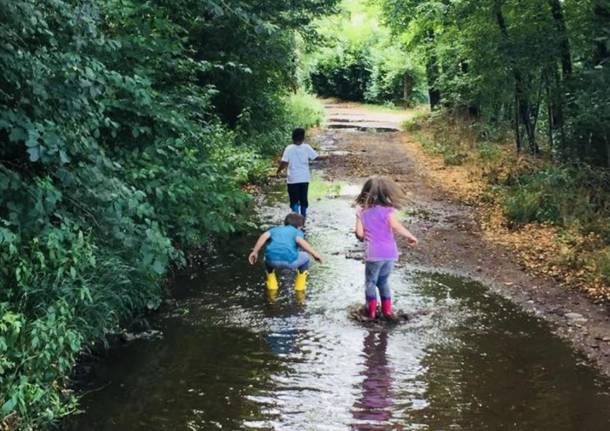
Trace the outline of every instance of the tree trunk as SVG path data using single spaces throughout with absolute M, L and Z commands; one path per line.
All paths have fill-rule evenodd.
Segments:
M 520 130 L 519 118 L 518 107 L 518 99 L 516 93 L 515 94 L 515 103 L 514 105 L 515 107 L 514 112 L 515 110 L 514 117 L 514 129 L 516 145 L 517 152 L 521 152 L 522 146 Z
M 570 79 L 572 72 L 572 64 L 570 43 L 562 7 L 560 0 L 547 0 L 554 21 L 558 39 L 562 76 L 559 76 L 559 72 L 554 68 L 547 77 L 548 79 L 547 84 L 549 101 L 548 105 L 549 113 L 549 141 L 554 145 L 556 135 L 558 135 L 559 146 L 563 147 L 566 143 L 564 129 L 565 120 L 564 117 L 564 82 Z
M 609 170 L 610 172 L 610 141 L 608 138 L 608 136 L 606 136 L 606 154 L 607 160 L 606 159 L 608 171 Z
M 403 76 L 403 99 L 406 103 L 407 102 L 409 101 L 412 95 L 413 91 L 413 80 L 409 73 L 405 73 Z
M 516 64 L 506 23 L 502 10 L 502 0 L 495 0 L 495 11 L 496 21 L 504 40 L 505 49 L 511 68 L 515 82 L 515 94 L 516 108 L 515 112 L 516 118 L 515 123 L 517 128 L 519 128 L 519 120 L 523 123 L 528 141 L 530 151 L 534 153 L 538 153 L 538 147 L 535 138 L 535 127 L 532 121 L 531 110 L 530 104 L 527 97 L 525 86 L 525 82 L 521 73 Z M 520 133 L 517 129 L 517 148 L 521 149 Z
M 606 43 L 605 32 L 610 24 L 610 6 L 606 5 L 602 0 L 596 0 L 593 10 L 595 26 L 593 57 L 593 66 L 598 66 L 607 62 L 610 58 L 610 54 Z
M 426 67 L 427 76 L 428 84 L 428 90 L 431 110 L 435 110 L 440 104 L 441 98 L 441 93 L 437 86 L 437 82 L 439 75 L 439 73 L 436 55 L 432 54 L 428 60 Z
M 430 44 L 429 53 L 426 64 L 426 70 L 428 85 L 428 90 L 431 110 L 435 110 L 440 104 L 441 98 L 441 94 L 440 90 L 437 86 L 437 82 L 440 74 L 438 66 L 438 61 L 434 49 L 435 36 L 433 30 L 428 30 L 427 35 L 428 43 Z
M 601 66 L 604 69 L 610 67 L 610 53 L 607 43 L 607 29 L 610 28 L 610 6 L 606 0 L 596 0 L 593 8 L 594 22 L 594 43 L 592 60 L 594 69 Z M 601 150 L 597 152 L 602 154 L 605 146 L 606 160 L 604 164 L 602 160 L 596 161 L 601 165 L 605 164 L 610 167 L 610 134 L 607 127 L 592 134 L 591 141 Z
M 555 23 L 555 27 L 559 38 L 559 43 L 561 62 L 563 77 L 564 80 L 568 79 L 572 73 L 571 51 L 569 39 L 561 4 L 559 0 L 547 0 Z
M 481 109 L 478 103 L 472 100 L 468 104 L 467 108 L 469 119 L 479 119 L 481 114 Z M 467 75 L 469 72 L 469 63 L 465 60 L 459 61 L 459 67 L 460 71 L 463 75 Z
M 547 92 L 549 116 L 549 140 L 553 147 L 555 140 L 558 136 L 558 144 L 562 147 L 566 144 L 565 133 L 564 100 L 563 86 L 556 67 L 552 67 L 555 70 L 551 70 L 552 78 L 547 78 Z
M 554 135 L 553 112 L 553 108 L 551 90 L 547 84 L 547 102 L 548 128 L 548 132 L 549 144 L 551 148 L 555 148 Z

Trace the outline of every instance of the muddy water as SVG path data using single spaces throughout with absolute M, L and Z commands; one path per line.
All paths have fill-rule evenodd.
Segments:
M 136 341 L 112 351 L 93 371 L 92 390 L 81 402 L 85 411 L 65 427 L 70 430 L 474 430 L 610 430 L 610 382 L 591 369 L 568 346 L 552 335 L 546 325 L 472 281 L 410 269 L 406 255 L 392 277 L 396 306 L 414 315 L 410 323 L 392 328 L 366 328 L 348 319 L 347 307 L 363 300 L 361 249 L 351 234 L 353 187 L 318 188 L 338 196 L 313 199 L 306 235 L 325 257 L 324 263 L 313 268 L 305 297 L 294 295 L 289 274 L 283 276 L 279 296 L 270 299 L 265 293 L 262 267 L 249 267 L 244 260 L 256 236 L 235 239 L 219 248 L 217 257 L 193 275 L 176 280 L 177 306 L 160 314 L 152 324 L 164 334 L 162 339 Z M 279 222 L 287 209 L 282 204 L 271 204 L 261 215 L 263 227 Z

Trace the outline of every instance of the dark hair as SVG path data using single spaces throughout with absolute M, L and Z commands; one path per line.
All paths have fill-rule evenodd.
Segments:
M 289 225 L 294 226 L 292 227 L 298 228 L 304 226 L 304 224 L 305 220 L 303 216 L 297 213 L 290 213 L 285 217 L 284 221 L 284 225 L 288 226 Z
M 387 178 L 377 176 L 373 176 L 366 181 L 362 189 L 355 202 L 363 208 L 368 208 L 377 205 L 389 207 L 400 208 L 404 203 L 405 198 L 404 195 L 398 186 L 391 180 Z
M 303 142 L 305 138 L 305 130 L 302 128 L 295 128 L 292 133 L 292 140 L 295 142 Z

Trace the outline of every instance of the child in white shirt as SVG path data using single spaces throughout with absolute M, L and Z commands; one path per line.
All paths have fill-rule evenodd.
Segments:
M 290 208 L 295 213 L 300 213 L 303 217 L 307 217 L 308 199 L 308 188 L 311 177 L 309 165 L 310 161 L 318 158 L 321 159 L 316 151 L 308 144 L 304 142 L 305 138 L 305 130 L 301 128 L 295 128 L 292 133 L 292 137 L 293 143 L 287 146 L 284 151 L 280 164 L 277 171 L 278 177 L 284 168 L 288 167 L 287 178 L 287 185 L 290 202 Z

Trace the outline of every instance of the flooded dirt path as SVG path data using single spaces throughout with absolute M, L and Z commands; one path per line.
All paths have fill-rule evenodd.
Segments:
M 467 205 L 455 198 L 452 189 L 461 185 L 446 182 L 457 181 L 452 175 L 435 174 L 448 168 L 422 153 L 421 146 L 410 133 L 380 133 L 354 132 L 354 126 L 361 122 L 366 126 L 381 124 L 387 128 L 398 128 L 412 113 L 408 111 L 371 111 L 361 105 L 350 103 L 328 103 L 327 110 L 329 127 L 319 133 L 319 141 L 340 147 L 339 153 L 324 169 L 329 178 L 350 178 L 357 183 L 369 175 L 380 174 L 393 178 L 406 192 L 410 201 L 404 219 L 422 240 L 421 246 L 409 252 L 409 263 L 424 268 L 437 268 L 479 281 L 528 312 L 540 316 L 550 323 L 554 333 L 567 340 L 605 374 L 610 377 L 610 309 L 607 304 L 595 304 L 582 293 L 565 287 L 551 278 L 534 275 L 525 270 L 515 252 L 509 248 L 488 240 L 488 235 L 479 228 L 476 209 Z M 343 129 L 348 124 L 352 129 Z
M 394 327 L 367 328 L 349 319 L 347 308 L 363 301 L 363 278 L 362 247 L 353 236 L 354 211 L 351 204 L 364 176 L 372 172 L 391 174 L 406 187 L 416 178 L 409 171 L 416 168 L 401 156 L 399 134 L 390 130 L 395 118 L 371 131 L 370 124 L 321 130 L 317 138 L 323 150 L 333 156 L 321 167 L 314 182 L 306 237 L 324 256 L 324 264 L 313 266 L 307 291 L 302 296 L 293 292 L 291 274 L 282 274 L 278 297 L 269 297 L 265 292 L 262 266 L 251 267 L 245 260 L 258 231 L 221 244 L 205 265 L 174 280 L 174 302 L 159 313 L 150 323 L 164 335 L 158 338 L 137 340 L 110 351 L 91 371 L 90 392 L 82 401 L 84 412 L 65 425 L 66 430 L 455 430 L 610 430 L 610 381 L 589 365 L 587 359 L 551 332 L 548 324 L 473 279 L 438 273 L 452 267 L 429 263 L 422 248 L 404 252 L 391 280 L 397 307 L 414 316 L 408 323 Z M 415 184 L 411 184 L 413 208 L 403 215 L 424 237 L 454 221 L 441 201 L 425 202 L 417 196 Z M 280 223 L 288 208 L 283 185 L 272 186 L 260 213 L 261 229 Z M 351 112 L 341 112 L 344 121 Z

